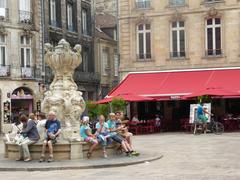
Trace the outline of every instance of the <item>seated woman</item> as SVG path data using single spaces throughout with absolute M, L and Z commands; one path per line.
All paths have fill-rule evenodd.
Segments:
M 40 138 L 38 132 L 36 125 L 36 120 L 28 120 L 27 116 L 23 115 L 20 116 L 20 121 L 21 121 L 23 125 L 23 130 L 19 133 L 26 138 L 24 138 L 22 139 L 20 143 L 19 141 L 19 158 L 15 160 L 19 161 L 22 160 L 23 160 L 26 162 L 31 161 L 31 158 L 28 146 L 37 142 L 39 139 Z
M 85 142 L 88 142 L 92 144 L 87 154 L 87 158 L 90 158 L 92 155 L 93 150 L 97 147 L 98 143 L 97 139 L 96 139 L 95 135 L 92 134 L 91 129 L 89 126 L 89 118 L 88 116 L 84 116 L 82 119 L 81 123 L 80 132 L 81 137 L 83 138 Z
M 99 116 L 99 121 L 96 125 L 96 130 L 97 128 L 96 135 L 98 140 L 101 144 L 103 148 L 103 154 L 104 158 L 107 158 L 106 147 L 110 141 L 109 142 L 110 138 L 108 137 L 110 137 L 108 125 L 105 121 L 105 117 L 102 115 Z
M 119 128 L 118 130 L 116 123 L 116 118 L 115 113 L 110 113 L 109 116 L 109 120 L 107 121 L 109 129 L 111 133 L 110 134 L 112 139 L 118 143 L 121 144 L 121 145 L 127 156 L 131 156 L 134 151 L 132 149 L 128 143 L 127 140 L 122 137 L 118 132 Z

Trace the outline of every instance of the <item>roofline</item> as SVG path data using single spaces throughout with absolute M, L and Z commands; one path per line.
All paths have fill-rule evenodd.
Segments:
M 132 74 L 142 74 L 153 73 L 168 72 L 190 72 L 199 71 L 203 71 L 218 70 L 229 70 L 240 69 L 240 67 L 227 67 L 222 68 L 209 68 L 189 69 L 173 70 L 168 70 L 152 71 L 135 71 L 127 73 L 127 75 Z

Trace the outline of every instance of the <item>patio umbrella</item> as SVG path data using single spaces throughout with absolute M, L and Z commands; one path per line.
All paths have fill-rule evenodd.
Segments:
M 139 96 L 141 95 L 127 94 L 122 94 L 120 95 L 114 96 L 106 98 L 103 99 L 96 102 L 98 104 L 102 104 L 110 102 L 114 99 L 116 98 L 117 99 L 124 99 L 125 101 L 132 102 L 150 101 L 153 101 L 154 99 L 149 97 Z
M 201 96 L 205 95 L 214 96 L 224 96 L 228 97 L 230 96 L 232 97 L 237 96 L 235 97 L 240 96 L 240 93 L 235 91 L 231 91 L 220 87 L 210 87 L 203 89 L 199 91 L 197 91 L 183 97 L 185 99 Z

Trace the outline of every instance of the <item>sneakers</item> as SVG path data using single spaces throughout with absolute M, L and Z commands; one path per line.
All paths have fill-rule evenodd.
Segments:
M 45 161 L 45 156 L 42 155 L 39 160 L 40 163 Z
M 106 152 L 103 152 L 103 157 L 106 158 L 108 157 Z
M 28 158 L 26 158 L 25 157 L 24 162 L 28 162 L 32 160 L 29 156 Z
M 132 156 L 139 156 L 140 154 L 140 153 L 136 151 L 132 151 L 130 152 Z
M 53 156 L 49 156 L 47 163 L 48 161 L 49 163 L 54 161 Z

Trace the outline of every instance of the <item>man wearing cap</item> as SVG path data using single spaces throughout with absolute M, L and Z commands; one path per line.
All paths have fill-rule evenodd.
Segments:
M 42 150 L 41 158 L 40 158 L 39 162 L 41 162 L 45 161 L 45 156 L 46 148 L 48 145 L 49 155 L 48 162 L 52 162 L 53 160 L 53 144 L 55 144 L 57 142 L 56 139 L 59 135 L 61 132 L 61 127 L 60 122 L 56 117 L 56 115 L 54 111 L 50 111 L 48 114 L 48 118 L 45 125 L 46 132 L 45 139 L 43 143 Z

